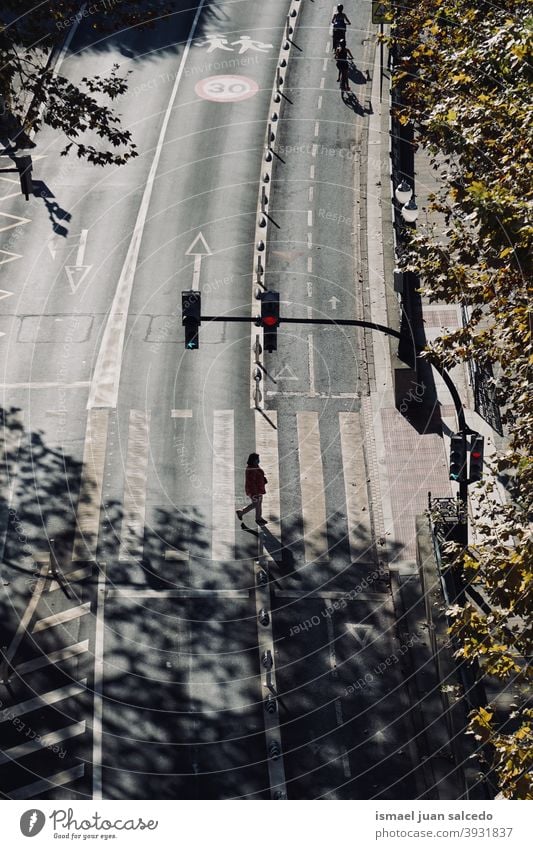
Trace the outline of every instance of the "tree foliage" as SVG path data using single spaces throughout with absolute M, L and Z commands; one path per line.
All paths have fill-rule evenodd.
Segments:
M 30 0 L 3 0 L 0 15 L 0 96 L 3 103 L 3 133 L 25 146 L 30 130 L 36 131 L 45 124 L 59 131 L 66 138 L 62 156 L 74 148 L 78 156 L 98 165 L 123 164 L 138 154 L 130 131 L 123 128 L 113 103 L 127 88 L 127 76 L 119 75 L 119 65 L 114 65 L 106 76 L 83 77 L 77 84 L 59 73 L 54 75 L 48 61 L 52 51 L 61 45 L 72 25 L 78 20 L 100 36 L 128 27 L 150 26 L 165 10 L 161 2 L 105 0 L 85 5 L 85 17 L 80 0 L 56 0 L 52 3 L 35 3 Z
M 424 292 L 431 300 L 460 303 L 469 307 L 466 326 L 444 334 L 428 349 L 427 356 L 448 368 L 473 358 L 480 366 L 493 366 L 495 391 L 506 427 L 506 448 L 493 459 L 494 478 L 478 486 L 474 524 L 476 542 L 466 551 L 455 551 L 466 576 L 481 593 L 491 611 L 483 612 L 469 603 L 453 609 L 452 632 L 459 642 L 461 659 L 478 660 L 484 673 L 502 679 L 502 686 L 531 679 L 532 627 L 533 569 L 530 526 L 533 480 L 531 441 L 533 409 L 531 402 L 531 258 L 533 251 L 531 134 L 533 125 L 531 101 L 532 8 L 523 0 L 507 0 L 498 5 L 468 0 L 411 0 L 398 6 L 390 40 L 395 57 L 395 85 L 400 97 L 396 107 L 399 121 L 414 124 L 417 139 L 429 152 L 440 174 L 440 188 L 431 201 L 433 209 L 441 213 L 442 227 L 418 227 L 403 258 L 404 267 L 419 274 Z M 494 755 L 493 763 L 504 796 L 533 799 L 531 732 L 531 714 L 521 702 L 511 720 L 509 733 L 500 733 L 492 711 L 478 712 L 472 719 L 472 730 L 488 729 Z M 508 498 L 503 505 L 496 496 L 495 477 L 504 482 Z

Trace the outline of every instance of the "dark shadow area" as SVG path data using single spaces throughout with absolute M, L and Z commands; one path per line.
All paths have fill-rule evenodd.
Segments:
M 56 235 L 64 237 L 68 236 L 68 230 L 63 224 L 70 222 L 72 217 L 71 213 L 61 208 L 60 204 L 55 200 L 55 196 L 43 180 L 33 180 L 33 192 L 34 196 L 43 200 L 47 213 L 52 224 L 52 230 Z
M 358 85 L 364 85 L 368 82 L 368 78 L 362 71 L 358 69 L 354 63 L 351 63 L 349 71 L 349 79 L 353 84 Z

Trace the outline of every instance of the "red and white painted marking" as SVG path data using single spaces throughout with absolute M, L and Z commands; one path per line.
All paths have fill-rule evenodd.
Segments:
M 200 80 L 195 86 L 195 91 L 198 96 L 204 99 L 216 102 L 238 102 L 249 98 L 253 96 L 258 92 L 259 88 L 258 84 L 252 79 L 244 76 L 236 75 L 217 75 Z

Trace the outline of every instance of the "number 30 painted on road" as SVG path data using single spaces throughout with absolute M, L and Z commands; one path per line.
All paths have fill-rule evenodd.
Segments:
M 199 81 L 195 86 L 195 92 L 201 98 L 217 102 L 235 102 L 247 99 L 256 94 L 259 89 L 258 84 L 252 79 L 247 77 L 235 75 L 219 75 L 209 77 Z

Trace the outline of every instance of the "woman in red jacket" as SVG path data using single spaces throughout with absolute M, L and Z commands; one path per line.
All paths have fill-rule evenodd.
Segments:
M 256 453 L 251 453 L 248 458 L 245 474 L 245 492 L 251 499 L 251 503 L 244 508 L 235 510 L 239 520 L 242 521 L 243 515 L 255 508 L 256 522 L 260 525 L 264 525 L 268 523 L 262 516 L 262 500 L 265 493 L 265 485 L 267 482 L 264 472 L 259 465 L 260 456 Z

